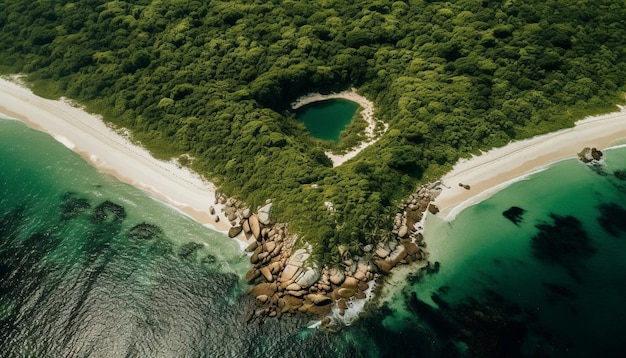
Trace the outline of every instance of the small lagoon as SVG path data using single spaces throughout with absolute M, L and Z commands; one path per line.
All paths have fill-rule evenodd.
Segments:
M 296 110 L 296 118 L 305 125 L 312 136 L 319 139 L 328 141 L 339 142 L 340 134 L 350 123 L 356 114 L 359 107 L 358 103 L 343 99 L 330 99 L 319 101 L 308 104 Z

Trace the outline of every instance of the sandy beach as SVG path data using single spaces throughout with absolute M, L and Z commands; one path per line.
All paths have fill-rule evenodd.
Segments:
M 153 197 L 176 208 L 196 221 L 217 231 L 226 232 L 229 228 L 228 222 L 221 211 L 221 207 L 215 204 L 216 187 L 211 183 L 204 180 L 198 175 L 171 162 L 160 161 L 152 157 L 148 151 L 134 144 L 127 138 L 105 125 L 100 116 L 90 114 L 66 100 L 49 100 L 36 96 L 28 88 L 12 80 L 0 78 L 0 115 L 20 120 L 32 128 L 45 132 L 81 156 L 99 170 L 111 174 L 121 181 L 147 191 Z M 218 223 L 209 213 L 209 206 L 214 206 L 221 219 Z
M 543 169 L 555 162 L 575 157 L 585 147 L 595 147 L 602 150 L 616 144 L 621 140 L 626 139 L 626 110 L 623 106 L 620 111 L 604 115 L 586 118 L 577 122 L 575 127 L 557 131 L 520 141 L 515 141 L 503 147 L 493 149 L 478 156 L 460 160 L 449 173 L 442 178 L 443 190 L 435 202 L 441 211 L 438 216 L 450 221 L 462 210 L 485 199 L 514 182 Z M 460 187 L 459 183 L 470 185 L 470 191 Z
M 368 140 L 363 142 L 358 146 L 349 152 L 342 155 L 337 155 L 330 152 L 324 153 L 329 157 L 333 163 L 334 168 L 353 158 L 365 148 L 374 143 L 378 140 L 374 132 L 376 125 L 376 120 L 374 116 L 374 103 L 357 93 L 355 88 L 352 89 L 336 93 L 324 94 L 316 93 L 312 93 L 299 98 L 291 104 L 292 109 L 297 109 L 308 104 L 329 99 L 345 99 L 359 104 L 362 109 L 360 113 L 368 124 L 365 130 Z M 387 128 L 387 124 L 385 124 L 385 132 Z

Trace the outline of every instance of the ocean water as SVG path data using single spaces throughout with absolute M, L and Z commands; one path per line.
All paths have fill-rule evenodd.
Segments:
M 559 357 L 624 356 L 623 336 L 626 325 L 626 307 L 623 303 L 626 298 L 626 179 L 615 175 L 616 171 L 626 171 L 626 147 L 606 150 L 602 164 L 592 166 L 585 165 L 575 159 L 559 162 L 514 184 L 484 201 L 465 210 L 450 222 L 431 216 L 427 218 L 425 236 L 431 261 L 440 263 L 438 273 L 419 276 L 405 275 L 404 280 L 412 283 L 403 287 L 388 299 L 395 312 L 385 319 L 387 327 L 402 327 L 405 321 L 422 326 L 440 340 L 450 339 L 458 350 L 474 356 L 540 356 Z M 502 214 L 512 207 L 522 208 L 523 212 L 516 223 Z
M 330 100 L 319 101 L 308 104 L 300 108 L 296 111 L 297 119 L 304 123 L 311 135 L 316 138 L 335 142 L 339 141 L 340 134 L 352 120 L 359 106 L 357 103 L 343 99 L 328 99 Z
M 617 208 L 626 206 L 623 182 L 612 173 L 626 167 L 626 148 L 607 151 L 604 165 L 593 169 L 572 159 L 515 184 L 487 200 L 460 213 L 452 223 L 428 217 L 426 237 L 433 262 L 439 262 L 439 272 L 415 274 L 413 268 L 388 279 L 393 290 L 384 300 L 367 305 L 360 319 L 336 333 L 317 329 L 309 317 L 295 316 L 246 323 L 255 303 L 245 294 L 248 287 L 241 279 L 250 265 L 236 243 L 220 233 L 207 229 L 138 190 L 98 171 L 48 135 L 29 129 L 18 121 L 0 120 L 0 350 L 5 357 L 427 357 L 450 356 L 612 356 L 619 348 L 625 319 L 626 239 L 622 225 L 626 220 Z M 545 230 L 542 239 L 551 236 L 577 237 L 572 246 L 566 239 L 535 244 L 539 224 Z M 501 214 L 513 205 L 525 209 L 517 226 Z M 561 216 L 567 230 L 554 229 L 550 212 Z M 545 252 L 556 247 L 569 253 L 561 258 Z M 566 219 L 569 214 L 581 221 Z
M 246 292 L 249 286 L 242 280 L 250 266 L 248 258 L 234 241 L 185 217 L 178 211 L 150 197 L 146 193 L 98 171 L 80 157 L 46 134 L 30 129 L 19 121 L 0 119 L 0 353 L 2 357 L 372 357 L 387 356 L 384 335 L 370 340 L 371 329 L 381 328 L 379 316 L 370 316 L 337 333 L 314 329 L 320 323 L 302 315 L 248 322 L 249 315 L 256 307 Z

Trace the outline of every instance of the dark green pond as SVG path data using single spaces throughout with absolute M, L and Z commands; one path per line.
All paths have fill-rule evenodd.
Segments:
M 356 113 L 359 107 L 357 103 L 348 100 L 340 99 L 331 99 L 312 103 L 299 108 L 296 112 L 297 119 L 301 122 L 303 122 L 313 137 L 324 140 L 338 142 L 341 131 L 345 129 Z

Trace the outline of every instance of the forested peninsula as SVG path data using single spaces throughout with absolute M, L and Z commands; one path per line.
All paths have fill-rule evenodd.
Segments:
M 384 240 L 391 233 L 396 206 L 422 183 L 433 181 L 445 173 L 459 158 L 515 140 L 567 127 L 586 115 L 607 112 L 622 100 L 626 77 L 626 3 L 618 0 L 440 1 L 244 1 L 42 1 L 3 1 L 0 16 L 0 74 L 24 74 L 38 95 L 55 98 L 64 96 L 79 102 L 117 128 L 128 128 L 135 140 L 161 159 L 176 158 L 219 186 L 222 192 L 255 207 L 272 198 L 274 220 L 289 223 L 289 229 L 313 245 L 314 257 L 323 264 L 341 261 L 340 248 L 352 250 Z M 334 169 L 324 153 L 325 144 L 309 136 L 304 126 L 296 120 L 289 103 L 308 93 L 346 90 L 352 87 L 375 103 L 375 117 L 389 126 L 380 139 L 355 158 Z

